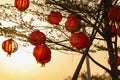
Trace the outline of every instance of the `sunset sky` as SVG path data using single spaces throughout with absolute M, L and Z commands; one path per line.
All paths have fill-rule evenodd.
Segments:
M 72 51 L 70 55 L 60 52 L 52 50 L 52 58 L 50 62 L 46 64 L 46 66 L 45 67 L 41 67 L 41 65 L 37 63 L 35 59 L 32 54 L 34 46 L 31 45 L 27 47 L 24 47 L 19 45 L 18 51 L 12 54 L 11 57 L 7 57 L 6 54 L 8 54 L 1 49 L 3 48 L 0 48 L 0 80 L 63 80 L 68 77 L 73 75 L 74 72 L 76 68 L 80 58 L 81 58 L 81 55 L 72 55 Z M 108 55 L 104 53 L 107 53 L 105 52 L 100 52 L 100 51 L 97 53 L 91 53 L 93 57 L 97 59 L 99 62 L 105 64 L 105 66 L 109 68 L 109 64 L 108 66 L 107 61 Z M 95 73 L 105 72 L 102 69 L 95 65 L 91 62 L 90 61 L 91 73 L 92 74 L 97 74 Z M 15 1 L 13 0 L 1 0 L 0 3 L 4 4 L 3 1 L 6 3 Z M 3 37 L 0 37 L 0 47 L 4 40 L 7 40 Z M 86 65 L 85 62 L 82 68 L 82 72 L 84 70 L 86 70 Z

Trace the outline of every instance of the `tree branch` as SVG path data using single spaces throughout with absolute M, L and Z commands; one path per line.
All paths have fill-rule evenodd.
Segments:
M 87 56 L 89 49 L 92 44 L 92 42 L 93 42 L 97 32 L 95 29 L 95 27 L 92 32 L 92 34 L 90 38 L 90 42 L 88 47 L 87 47 L 83 53 L 83 54 L 82 58 L 81 58 L 79 63 L 72 78 L 72 80 L 77 80 L 79 73 L 81 69 L 81 68 L 86 56 Z
M 110 70 L 105 67 L 96 61 L 88 54 L 88 57 L 97 65 L 102 68 L 109 73 L 110 73 Z

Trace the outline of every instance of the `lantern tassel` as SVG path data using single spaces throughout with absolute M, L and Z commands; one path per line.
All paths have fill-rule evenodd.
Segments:
M 7 55 L 7 57 L 11 57 L 11 53 L 7 53 L 6 57 Z
M 43 63 L 42 62 L 41 67 L 45 67 L 45 63 Z

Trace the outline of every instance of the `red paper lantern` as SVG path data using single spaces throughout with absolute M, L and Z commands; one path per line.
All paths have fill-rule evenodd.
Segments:
M 120 56 L 118 56 L 117 61 L 117 63 L 120 63 Z M 110 64 L 110 58 L 108 58 L 108 64 Z
M 14 6 L 19 10 L 22 11 L 26 10 L 28 8 L 30 3 L 29 0 L 15 0 Z
M 10 56 L 12 52 L 13 53 L 16 52 L 18 48 L 18 46 L 17 42 L 12 39 L 7 39 L 9 40 L 5 40 L 2 44 L 2 49 L 9 54 L 6 55 Z
M 51 50 L 45 45 L 39 45 L 35 46 L 33 53 L 34 57 L 35 57 L 37 62 L 43 64 L 40 66 L 45 66 L 45 63 L 48 63 L 51 59 Z
M 78 18 L 77 17 L 75 14 L 72 13 L 68 15 L 67 19 L 68 21 L 71 20 L 69 21 L 73 20 L 80 19 Z
M 30 35 L 29 40 L 32 45 L 40 45 L 45 43 L 46 39 L 46 35 L 42 32 L 38 31 L 40 30 L 37 30 L 33 31 Z
M 108 13 L 108 16 L 111 21 L 116 22 L 120 21 L 120 6 L 115 6 L 111 8 Z
M 62 16 L 61 13 L 56 11 L 55 13 L 55 11 L 51 11 L 50 15 L 48 15 L 48 22 L 52 24 L 57 24 L 55 25 L 60 24 L 58 23 L 62 20 Z
M 77 18 L 74 14 L 70 14 L 67 19 L 66 23 L 65 24 L 66 30 L 73 33 L 74 32 L 75 32 L 79 31 L 81 27 L 80 28 L 81 20 L 82 19 Z
M 111 29 L 111 37 L 114 37 L 115 35 L 115 26 L 112 26 Z
M 120 38 L 120 28 L 117 28 L 117 34 Z
M 79 32 L 72 34 L 70 38 L 70 42 L 72 46 L 78 49 L 82 49 L 87 47 L 89 44 L 90 40 L 87 35 L 80 32 Z

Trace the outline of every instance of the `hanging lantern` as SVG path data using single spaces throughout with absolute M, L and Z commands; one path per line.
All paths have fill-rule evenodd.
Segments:
M 115 26 L 112 26 L 111 29 L 111 37 L 114 37 L 115 35 Z
M 26 10 L 28 8 L 30 3 L 29 0 L 15 0 L 14 6 L 19 10 L 22 11 Z
M 79 31 L 81 27 L 80 28 L 81 20 L 82 19 L 77 18 L 74 14 L 70 14 L 67 19 L 66 23 L 65 24 L 66 30 L 73 33 Z
M 45 63 L 48 63 L 51 59 L 51 50 L 45 45 L 39 45 L 35 46 L 33 53 L 34 57 L 35 57 L 37 62 L 41 64 L 41 66 L 45 66 Z
M 45 43 L 46 39 L 46 35 L 44 33 L 39 31 L 40 30 L 36 30 L 32 32 L 29 37 L 29 42 L 33 45 L 40 45 Z
M 51 12 L 48 16 L 48 21 L 50 24 L 54 24 L 58 25 L 61 20 L 62 20 L 62 16 L 61 13 L 56 11 L 55 13 L 55 11 L 51 11 Z
M 77 19 L 79 19 L 81 21 L 75 14 L 72 13 L 68 15 L 67 20 L 69 21 L 73 20 L 73 21 Z
M 117 61 L 117 63 L 120 63 L 120 56 L 118 56 Z M 108 58 L 108 64 L 110 64 L 110 58 Z
M 117 28 L 117 34 L 120 38 L 120 28 Z
M 7 39 L 9 40 L 5 40 L 2 44 L 2 49 L 9 54 L 6 55 L 10 56 L 12 52 L 13 53 L 16 52 L 18 48 L 18 46 L 17 42 L 12 39 Z
M 108 13 L 108 16 L 111 21 L 116 22 L 120 21 L 120 6 L 115 6 L 111 8 Z
M 78 49 L 82 49 L 87 47 L 89 45 L 90 41 L 90 40 L 87 35 L 80 32 L 78 32 L 73 34 L 72 34 L 70 38 L 70 42 L 72 46 Z

